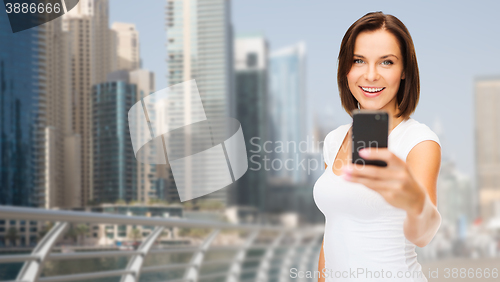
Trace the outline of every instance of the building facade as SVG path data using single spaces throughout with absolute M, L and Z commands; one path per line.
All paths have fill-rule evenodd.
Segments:
M 232 27 L 230 21 L 230 1 L 224 0 L 168 0 L 166 8 L 167 23 L 168 81 L 170 86 L 195 79 L 200 94 L 207 119 L 214 125 L 212 129 L 223 128 L 221 120 L 228 115 L 233 91 L 233 84 Z M 178 100 L 183 117 L 178 121 L 183 124 L 190 124 L 190 120 L 200 114 L 192 109 L 189 95 L 185 95 Z M 216 199 L 225 203 L 227 199 L 227 187 L 203 197 Z M 186 179 L 193 179 L 192 183 L 187 183 L 185 191 L 186 195 L 195 194 L 198 186 L 194 177 L 186 177 Z M 187 144 L 176 144 L 179 150 L 185 151 L 185 155 L 190 155 L 194 148 Z M 202 172 L 204 167 L 200 164 L 187 164 L 193 171 Z M 226 133 L 219 130 L 212 130 L 210 134 L 223 135 Z M 222 162 L 216 166 L 227 169 L 227 164 Z M 207 135 L 200 138 L 208 139 L 213 137 Z M 176 126 L 175 121 L 172 126 Z
M 42 118 L 39 124 L 43 129 L 43 147 L 39 150 L 42 161 L 37 163 L 41 166 L 39 170 L 44 172 L 38 179 L 37 190 L 39 206 L 46 208 L 73 208 L 81 205 L 81 180 L 80 151 L 74 149 L 80 146 L 80 135 L 74 133 L 72 125 L 72 107 L 73 101 L 71 93 L 71 79 L 72 75 L 71 62 L 71 44 L 69 33 L 63 30 L 62 19 L 58 18 L 36 28 L 43 29 L 44 33 L 44 47 L 39 46 L 40 49 L 44 49 L 47 67 L 42 74 L 45 80 L 46 90 L 43 100 L 46 104 L 44 113 L 39 113 Z
M 76 7 L 63 16 L 63 30 L 68 32 L 71 44 L 70 50 L 72 108 L 72 130 L 80 136 L 79 144 L 80 151 L 81 199 L 81 205 L 84 206 L 93 200 L 93 162 L 92 158 L 94 145 L 92 136 L 93 132 L 92 123 L 93 118 L 92 99 L 92 85 L 106 82 L 108 73 L 115 70 L 116 49 L 113 43 L 114 34 L 109 28 L 109 7 L 108 0 L 81 0 Z
M 37 206 L 39 201 L 36 188 L 44 172 L 38 171 L 36 163 L 44 160 L 40 153 L 43 148 L 43 138 L 44 130 L 40 123 L 45 110 L 46 102 L 44 98 L 46 94 L 45 81 L 42 70 L 47 67 L 45 58 L 44 29 L 34 28 L 13 34 L 5 9 L 0 11 L 0 58 L 0 192 L 0 205 Z M 33 48 L 38 45 L 42 48 Z
M 270 93 L 269 101 L 270 123 L 270 135 L 276 146 L 271 158 L 271 173 L 273 177 L 290 179 L 295 183 L 300 183 L 306 181 L 307 176 L 306 171 L 297 166 L 304 158 L 299 146 L 301 141 L 306 141 L 306 124 L 307 112 L 305 94 L 306 96 L 305 44 L 302 42 L 277 50 L 271 53 L 269 61 Z M 286 167 L 286 163 L 295 165 Z
M 444 224 L 458 227 L 460 220 L 465 219 L 467 225 L 472 224 L 476 217 L 475 201 L 471 200 L 475 198 L 471 179 L 458 171 L 453 162 L 448 161 L 443 163 L 442 162 L 437 184 L 437 206 L 442 218 Z
M 484 221 L 494 216 L 500 216 L 500 209 L 496 213 L 495 206 L 500 206 L 500 108 L 500 77 L 493 77 L 489 78 L 480 78 L 475 81 L 475 133 L 476 177 L 479 196 L 480 214 Z
M 160 199 L 165 200 L 162 194 L 164 187 L 162 186 L 162 182 L 165 178 L 162 172 L 158 172 L 158 166 L 152 162 L 144 163 L 137 161 L 137 200 L 144 203 L 148 203 L 153 200 Z M 128 83 L 136 85 L 136 91 L 137 91 L 134 104 L 154 92 L 155 92 L 155 80 L 154 73 L 143 69 L 135 69 L 135 70 L 128 72 Z M 137 133 L 149 135 L 150 133 L 149 128 L 138 128 Z M 154 112 L 149 115 L 150 120 L 155 118 Z M 155 156 L 150 155 L 152 160 Z M 151 152 L 152 155 L 155 152 Z
M 138 191 L 137 186 L 137 164 L 132 147 L 128 123 L 128 111 L 136 101 L 137 86 L 122 80 L 116 80 L 95 85 L 93 88 L 93 132 L 94 145 L 93 152 L 93 173 L 94 201 L 98 203 L 113 203 L 119 200 L 130 201 L 137 200 Z
M 114 45 L 116 46 L 116 57 L 115 68 L 118 70 L 132 70 L 140 68 L 140 62 L 139 39 L 139 34 L 135 27 L 135 25 L 130 23 L 114 22 L 111 27 L 111 29 L 115 35 L 114 39 L 115 39 Z
M 240 122 L 243 130 L 247 151 L 247 155 L 250 161 L 249 165 L 249 169 L 238 181 L 231 194 L 232 205 L 254 207 L 262 211 L 265 209 L 266 203 L 266 171 L 264 170 L 262 161 L 265 155 L 263 151 L 259 150 L 268 139 L 267 129 L 268 119 L 267 105 L 268 91 L 268 44 L 264 37 L 257 35 L 240 35 L 235 38 L 234 48 L 235 78 L 235 93 L 232 107 L 235 111 L 235 116 Z

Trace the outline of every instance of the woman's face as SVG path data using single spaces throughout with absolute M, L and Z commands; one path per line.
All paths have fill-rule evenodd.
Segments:
M 360 104 L 361 109 L 368 109 L 372 110 L 383 109 L 394 115 L 397 111 L 397 100 L 396 96 L 400 85 L 400 80 L 404 79 L 403 66 L 403 60 L 397 40 L 395 36 L 385 30 L 377 30 L 359 33 L 355 41 L 353 64 L 350 71 L 347 76 L 349 88 L 351 92 Z

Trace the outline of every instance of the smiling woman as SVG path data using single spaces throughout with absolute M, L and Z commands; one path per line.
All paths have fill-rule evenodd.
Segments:
M 418 66 L 412 38 L 403 23 L 393 16 L 380 13 L 369 13 L 353 24 L 347 31 L 342 41 L 339 56 L 339 66 L 337 77 L 340 96 L 342 105 L 348 113 L 357 108 L 364 92 L 360 87 L 372 88 L 377 87 L 386 87 L 391 93 L 385 96 L 395 96 L 395 101 L 399 109 L 397 116 L 409 117 L 414 110 L 419 101 L 420 83 Z
M 422 282 L 427 280 L 417 259 L 415 247 L 423 247 L 431 241 L 442 221 L 436 205 L 436 185 L 441 159 L 440 143 L 437 135 L 426 126 L 410 117 L 418 104 L 419 94 L 419 73 L 412 39 L 404 24 L 395 17 L 378 12 L 366 14 L 349 28 L 342 41 L 339 57 L 338 82 L 342 106 L 352 116 L 353 109 L 383 110 L 389 113 L 389 125 L 388 148 L 360 151 L 360 155 L 365 159 L 381 160 L 387 163 L 386 167 L 357 164 L 351 165 L 351 124 L 345 124 L 330 132 L 325 138 L 323 152 L 326 170 L 314 185 L 314 199 L 319 209 L 324 213 L 326 220 L 324 239 L 319 261 L 319 272 L 323 274 L 319 281 L 385 281 L 389 278 L 397 278 L 397 281 Z
M 400 83 L 405 77 L 403 70 L 403 63 L 397 40 L 393 34 L 385 30 L 381 29 L 370 32 L 364 32 L 358 35 L 355 45 L 354 52 L 354 58 L 352 66 L 347 76 L 349 89 L 353 89 L 352 94 L 355 99 L 362 105 L 366 107 L 384 109 L 384 106 L 392 106 L 396 105 L 397 93 L 399 89 Z M 381 56 L 378 54 L 387 54 Z

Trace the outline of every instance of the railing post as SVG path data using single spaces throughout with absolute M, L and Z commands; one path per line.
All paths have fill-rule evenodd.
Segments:
M 239 276 L 241 272 L 241 267 L 242 263 L 245 258 L 247 251 L 253 243 L 257 237 L 260 231 L 256 230 L 251 233 L 247 239 L 245 243 L 238 252 L 235 257 L 230 267 L 227 278 L 226 282 L 238 282 L 239 280 Z
M 298 234 L 294 234 L 295 240 L 294 244 L 289 248 L 286 257 L 285 255 L 285 260 L 281 268 L 279 277 L 279 281 L 282 282 L 289 280 L 289 271 L 298 248 L 301 244 L 302 239 L 304 234 L 300 233 Z M 284 278 L 286 277 L 287 279 Z
M 307 245 L 306 249 L 303 254 L 298 254 L 300 257 L 299 267 L 299 271 L 309 271 L 309 269 L 306 269 L 307 267 L 308 262 L 317 259 L 319 259 L 319 257 L 313 257 L 313 251 L 317 245 L 317 239 L 324 237 L 322 232 L 320 235 L 316 235 L 312 234 L 312 238 L 310 243 Z M 303 278 L 299 278 L 299 281 L 306 281 L 309 279 L 304 276 Z M 314 273 L 314 269 L 311 269 L 312 273 Z
M 151 248 L 158 237 L 160 236 L 164 229 L 164 227 L 156 227 L 153 231 L 141 244 L 138 249 L 140 254 L 133 256 L 130 260 L 127 266 L 126 270 L 132 270 L 133 273 L 126 274 L 121 277 L 121 282 L 139 282 L 140 271 L 142 267 L 144 261 Z
M 261 262 L 259 266 L 259 269 L 257 273 L 257 277 L 256 281 L 268 282 L 268 272 L 272 258 L 274 255 L 276 249 L 281 242 L 284 237 L 286 233 L 286 232 L 282 231 L 276 238 L 269 247 L 266 251 Z
M 185 280 L 189 280 L 192 282 L 198 281 L 199 274 L 200 268 L 204 258 L 205 253 L 209 248 L 212 242 L 217 236 L 220 230 L 216 229 L 211 232 L 201 245 L 199 249 L 194 253 L 190 263 L 191 266 L 187 268 L 184 277 Z
M 59 238 L 64 232 L 67 227 L 67 222 L 57 222 L 42 239 L 33 250 L 32 255 L 38 257 L 38 259 L 33 261 L 25 262 L 18 275 L 15 281 L 20 281 L 33 282 L 37 281 L 41 272 L 43 265 L 47 256 L 56 242 Z

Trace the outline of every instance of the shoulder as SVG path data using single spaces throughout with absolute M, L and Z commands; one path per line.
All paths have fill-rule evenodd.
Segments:
M 335 129 L 329 132 L 326 136 L 324 140 L 324 145 L 332 143 L 330 142 L 335 142 L 342 134 L 342 132 L 344 132 L 351 126 L 351 122 L 347 124 L 341 125 L 339 126 Z
M 343 133 L 347 131 L 351 124 L 347 124 L 341 125 L 335 129 L 329 132 L 326 136 L 323 143 L 323 156 L 326 163 L 329 164 L 330 162 L 330 155 L 333 155 L 333 152 L 337 150 L 337 149 L 341 144 L 344 138 Z
M 400 157 L 405 160 L 412 149 L 417 145 L 425 141 L 434 141 L 430 143 L 426 142 L 426 146 L 425 144 L 424 147 L 429 148 L 436 145 L 431 143 L 434 143 L 436 143 L 441 148 L 441 144 L 438 135 L 433 131 L 425 124 L 419 122 L 412 118 L 410 118 L 407 122 L 404 129 L 399 137 L 399 141 Z
M 414 119 L 410 118 L 408 121 L 408 125 L 405 131 L 404 137 L 403 141 L 408 142 L 412 142 L 430 140 L 434 141 L 440 145 L 440 141 L 438 135 L 425 124 L 419 122 Z

